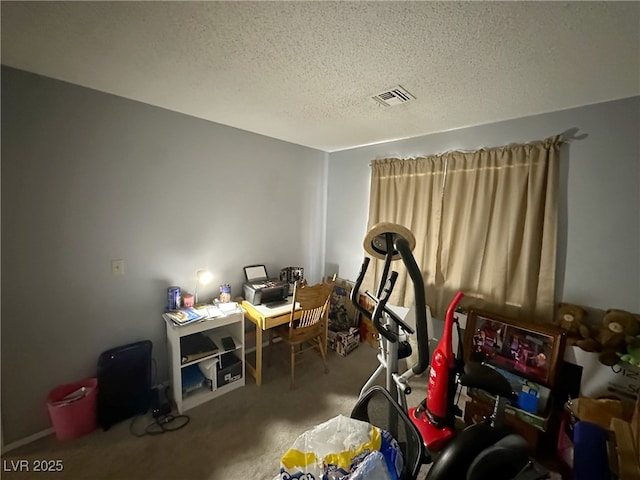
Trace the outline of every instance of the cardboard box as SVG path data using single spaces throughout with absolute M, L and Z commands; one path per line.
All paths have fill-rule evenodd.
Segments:
M 358 329 L 352 328 L 348 331 L 341 331 L 337 332 L 329 330 L 327 335 L 328 347 L 335 351 L 342 356 L 346 356 L 356 348 L 359 346 L 360 337 Z
M 630 423 L 620 418 L 611 418 L 610 429 L 615 434 L 615 445 L 617 456 L 617 471 L 619 480 L 636 480 L 640 478 L 640 397 L 636 401 L 634 413 Z
M 593 398 L 606 397 L 620 398 L 635 401 L 640 391 L 640 368 L 625 362 L 619 362 L 615 368 L 601 364 L 597 352 L 587 352 L 576 346 L 567 346 L 564 355 L 564 361 L 581 367 L 580 395 Z

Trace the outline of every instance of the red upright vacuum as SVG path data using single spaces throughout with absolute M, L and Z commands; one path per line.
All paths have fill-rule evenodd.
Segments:
M 430 451 L 440 451 L 449 441 L 454 434 L 455 415 L 459 412 L 454 399 L 456 392 L 456 378 L 460 371 L 460 363 L 453 352 L 452 341 L 452 331 L 457 321 L 454 316 L 457 306 L 463 296 L 463 292 L 458 292 L 447 309 L 443 334 L 432 355 L 429 371 L 428 388 L 425 400 L 417 407 L 409 408 L 409 417 L 418 429 L 425 444 Z

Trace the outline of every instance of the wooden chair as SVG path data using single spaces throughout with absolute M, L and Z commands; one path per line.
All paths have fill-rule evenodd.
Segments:
M 306 285 L 300 287 L 296 281 L 294 288 L 292 304 L 300 307 L 292 309 L 289 323 L 269 330 L 269 347 L 270 351 L 275 337 L 279 337 L 290 346 L 291 368 L 291 389 L 294 389 L 295 361 L 296 355 L 315 348 L 319 349 L 324 365 L 324 371 L 328 374 L 328 367 L 326 361 L 326 334 L 328 323 L 328 310 L 334 283 L 320 283 L 312 286 Z

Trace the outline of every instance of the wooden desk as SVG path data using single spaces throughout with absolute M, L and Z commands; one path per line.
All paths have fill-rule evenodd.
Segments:
M 242 306 L 245 311 L 245 317 L 256 325 L 256 366 L 252 365 L 245 359 L 246 368 L 254 378 L 259 387 L 262 382 L 262 354 L 263 342 L 262 333 L 267 330 L 288 323 L 290 319 L 292 297 L 288 297 L 288 303 L 274 308 L 270 308 L 263 305 L 256 306 L 250 303 L 246 300 L 242 301 Z

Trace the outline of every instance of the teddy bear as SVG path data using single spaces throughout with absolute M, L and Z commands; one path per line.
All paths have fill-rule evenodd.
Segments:
M 580 327 L 583 323 L 583 318 L 587 315 L 587 311 L 582 306 L 568 303 L 559 303 L 556 310 L 556 315 L 553 324 L 562 330 L 569 337 L 580 337 Z
M 576 345 L 586 351 L 599 353 L 598 359 L 602 364 L 610 366 L 616 364 L 619 359 L 618 353 L 625 352 L 628 345 L 635 345 L 639 342 L 636 336 L 640 334 L 640 317 L 624 310 L 614 309 L 610 309 L 605 312 L 599 328 L 593 329 L 586 325 L 581 325 L 580 332 L 582 339 L 577 341 Z

